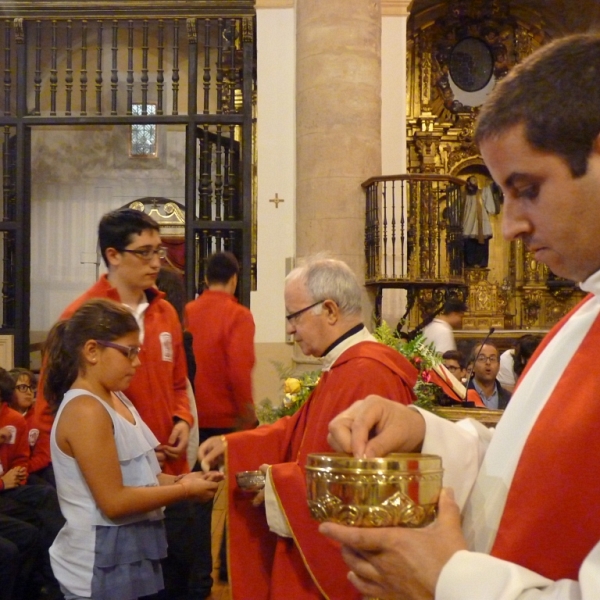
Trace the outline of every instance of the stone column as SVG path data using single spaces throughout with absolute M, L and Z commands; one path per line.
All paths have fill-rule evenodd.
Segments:
M 385 176 L 407 173 L 407 105 L 406 101 L 407 91 L 407 30 L 408 10 L 411 0 L 382 0 L 382 172 Z M 382 319 L 394 328 L 406 309 L 406 291 L 397 289 L 384 289 L 382 304 Z
M 296 0 L 297 28 L 296 122 L 297 126 L 296 255 L 299 259 L 321 251 L 328 251 L 348 263 L 363 282 L 365 269 L 364 246 L 365 200 L 360 183 L 381 173 L 381 0 Z M 365 302 L 365 314 L 369 312 L 369 302 Z

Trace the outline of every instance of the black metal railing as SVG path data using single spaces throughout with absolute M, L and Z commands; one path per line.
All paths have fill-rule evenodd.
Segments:
M 2 112 L 4 116 L 16 116 L 17 60 L 17 44 L 29 35 L 28 51 L 30 67 L 26 80 L 28 104 L 27 111 L 29 116 L 70 117 L 133 116 L 133 103 L 142 103 L 142 116 L 148 116 L 147 104 L 156 106 L 156 116 L 187 114 L 187 80 L 181 72 L 189 64 L 189 53 L 199 49 L 201 57 L 201 76 L 197 80 L 198 114 L 235 114 L 241 111 L 243 55 L 240 42 L 243 26 L 243 18 L 102 19 L 68 18 L 40 19 L 21 22 L 6 18 L 2 22 L 3 51 L 0 57 L 0 67 L 3 73 Z
M 463 180 L 445 175 L 431 174 L 407 174 L 371 178 L 362 184 L 366 194 L 366 225 L 365 232 L 366 284 L 387 284 L 422 283 L 463 283 L 463 259 L 461 218 L 463 207 Z

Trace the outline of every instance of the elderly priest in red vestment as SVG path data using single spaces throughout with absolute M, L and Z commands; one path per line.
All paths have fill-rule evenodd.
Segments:
M 214 464 L 224 453 L 229 482 L 229 563 L 232 600 L 294 599 L 301 600 L 328 598 L 358 599 L 362 596 L 350 585 L 337 543 L 318 534 L 318 523 L 311 518 L 308 510 L 304 467 L 308 453 L 331 451 L 327 441 L 327 428 L 330 420 L 357 400 L 369 394 L 380 394 L 402 404 L 411 404 L 414 399 L 413 389 L 417 376 L 416 369 L 398 352 L 376 341 L 363 325 L 361 317 L 361 289 L 350 267 L 338 260 L 320 258 L 290 272 L 286 280 L 285 293 L 287 332 L 293 334 L 303 353 L 323 358 L 323 371 L 318 384 L 305 405 L 294 415 L 254 430 L 210 438 L 199 448 L 199 460 Z M 258 505 L 236 488 L 235 473 L 244 470 L 255 470 L 264 464 L 269 464 L 264 506 Z

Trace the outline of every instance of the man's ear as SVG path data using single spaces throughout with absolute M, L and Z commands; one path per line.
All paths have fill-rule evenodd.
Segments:
M 231 294 L 234 295 L 238 284 L 238 275 L 234 274 L 231 278 L 228 283 L 230 286 Z
M 340 316 L 340 311 L 338 305 L 332 299 L 328 299 L 323 302 L 322 306 L 322 310 L 327 316 L 328 323 L 335 324 L 339 320 Z
M 105 250 L 104 254 L 106 258 L 107 263 L 111 266 L 115 266 L 119 264 L 121 257 L 121 253 L 114 248 L 110 247 Z
M 595 155 L 600 155 L 600 134 L 598 134 L 594 140 L 593 142 L 592 149 L 592 153 L 597 154 Z

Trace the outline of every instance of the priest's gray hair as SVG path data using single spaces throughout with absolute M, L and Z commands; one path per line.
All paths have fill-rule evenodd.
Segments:
M 314 302 L 330 299 L 336 303 L 343 315 L 358 314 L 362 313 L 361 288 L 355 275 L 348 265 L 342 261 L 335 259 L 318 256 L 307 259 L 306 264 L 296 268 L 289 273 L 285 280 L 286 286 L 291 280 L 301 279 Z M 321 307 L 315 307 L 317 314 Z

